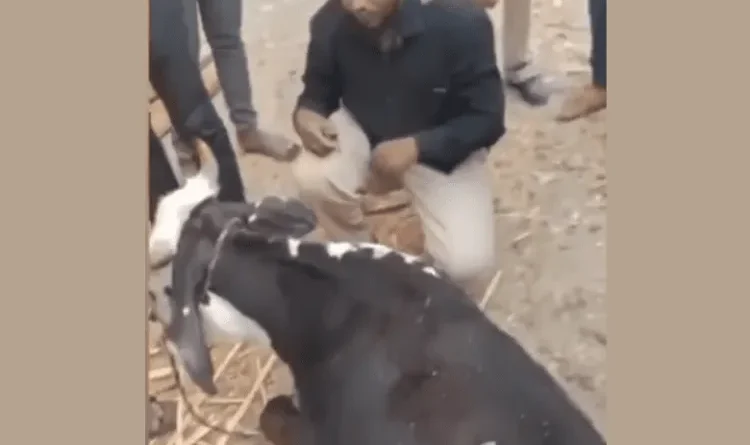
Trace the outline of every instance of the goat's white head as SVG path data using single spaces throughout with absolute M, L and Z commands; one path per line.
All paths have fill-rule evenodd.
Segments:
M 158 268 L 161 263 L 171 262 L 172 268 L 171 282 L 172 290 L 161 294 L 165 304 L 156 304 L 157 316 L 166 326 L 167 343 L 181 363 L 183 368 L 194 382 L 210 395 L 216 391 L 213 381 L 213 369 L 207 344 L 212 332 L 227 334 L 231 337 L 241 335 L 245 341 L 251 331 L 257 333 L 261 327 L 256 324 L 252 314 L 243 313 L 236 305 L 238 299 L 245 298 L 245 289 L 221 288 L 226 282 L 212 283 L 213 270 L 218 263 L 222 249 L 227 243 L 235 245 L 244 238 L 262 244 L 275 238 L 302 237 L 316 227 L 315 214 L 300 201 L 271 196 L 255 202 L 221 202 L 208 196 L 202 199 L 190 194 L 180 201 L 181 206 L 170 215 L 173 219 L 161 220 L 170 223 L 169 230 L 162 231 L 161 244 L 152 244 L 164 250 L 156 250 L 151 262 L 152 269 Z M 215 292 L 227 292 L 228 300 L 210 290 L 213 284 Z M 253 273 L 253 270 L 238 270 L 241 274 Z
M 154 220 L 149 238 L 149 255 L 152 268 L 156 268 L 170 261 L 177 249 L 177 244 L 184 225 L 193 209 L 202 202 L 209 198 L 217 195 L 219 190 L 218 177 L 218 164 L 210 149 L 203 141 L 198 139 L 195 144 L 200 164 L 199 172 L 185 181 L 184 185 L 161 198 L 157 206 Z

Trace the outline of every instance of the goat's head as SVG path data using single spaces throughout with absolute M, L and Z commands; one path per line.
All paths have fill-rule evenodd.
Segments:
M 203 141 L 198 139 L 195 144 L 200 164 L 199 172 L 186 180 L 183 186 L 169 193 L 161 198 L 158 203 L 149 238 L 149 255 L 152 269 L 161 267 L 169 263 L 176 252 L 178 240 L 183 226 L 187 221 L 192 210 L 208 199 L 216 196 L 219 190 L 218 177 L 218 165 L 210 149 Z
M 217 392 L 213 382 L 213 369 L 199 303 L 206 301 L 207 282 L 211 265 L 221 246 L 217 246 L 222 237 L 230 238 L 235 230 L 261 238 L 285 237 L 302 237 L 313 230 L 317 223 L 314 213 L 298 200 L 270 197 L 251 203 L 220 202 L 215 199 L 216 182 L 209 169 L 203 168 L 197 175 L 187 180 L 184 187 L 163 198 L 157 211 L 157 221 L 150 241 L 151 267 L 155 270 L 171 260 L 172 264 L 171 290 L 164 295 L 167 299 L 166 304 L 155 305 L 164 309 L 157 315 L 166 325 L 165 333 L 170 347 L 192 380 L 204 391 L 210 394 Z

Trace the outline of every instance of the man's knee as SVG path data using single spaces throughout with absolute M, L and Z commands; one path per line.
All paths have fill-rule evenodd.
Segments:
M 476 225 L 455 224 L 460 221 L 447 219 L 437 224 L 428 218 L 425 222 L 426 247 L 429 254 L 440 267 L 455 281 L 462 284 L 480 279 L 493 269 L 495 260 L 494 226 L 490 224 L 483 224 L 475 220 Z
M 357 191 L 367 170 L 357 160 L 339 151 L 332 153 L 325 157 L 319 157 L 307 151 L 303 150 L 297 158 L 291 164 L 292 175 L 302 195 L 311 199 L 335 202 L 344 204 L 359 203 L 360 199 Z
M 309 200 L 322 201 L 329 199 L 332 195 L 332 188 L 329 181 L 328 173 L 324 167 L 322 162 L 315 162 L 315 160 L 305 159 L 307 157 L 312 155 L 308 153 L 301 153 L 299 157 L 291 164 L 291 171 L 293 178 L 297 185 L 302 197 Z
M 465 283 L 480 280 L 484 277 L 492 270 L 495 260 L 495 255 L 494 246 L 487 245 L 468 248 L 458 245 L 446 249 L 445 258 L 436 258 L 451 278 L 458 283 Z

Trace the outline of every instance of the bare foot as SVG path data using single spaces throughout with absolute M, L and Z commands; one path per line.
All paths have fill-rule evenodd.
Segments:
M 592 84 L 588 84 L 581 88 L 572 92 L 565 100 L 556 119 L 560 122 L 567 122 L 584 117 L 606 108 L 607 102 L 606 89 Z
M 279 161 L 290 161 L 298 154 L 300 147 L 288 139 L 280 135 L 259 129 L 243 129 L 237 131 L 237 140 L 242 150 L 246 153 L 263 154 Z

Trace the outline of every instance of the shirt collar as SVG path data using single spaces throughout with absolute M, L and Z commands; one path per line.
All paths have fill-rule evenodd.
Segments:
M 356 33 L 364 36 L 378 46 L 381 52 L 388 53 L 401 47 L 405 39 L 416 36 L 423 32 L 425 28 L 422 8 L 423 0 L 402 0 L 398 10 L 389 19 L 384 25 L 383 28 L 377 31 L 377 37 L 371 31 L 361 28 L 353 17 L 349 17 L 352 28 Z
M 422 0 L 402 0 L 399 10 L 395 13 L 393 28 L 404 38 L 412 37 L 419 34 L 424 31 L 425 26 L 422 11 Z

